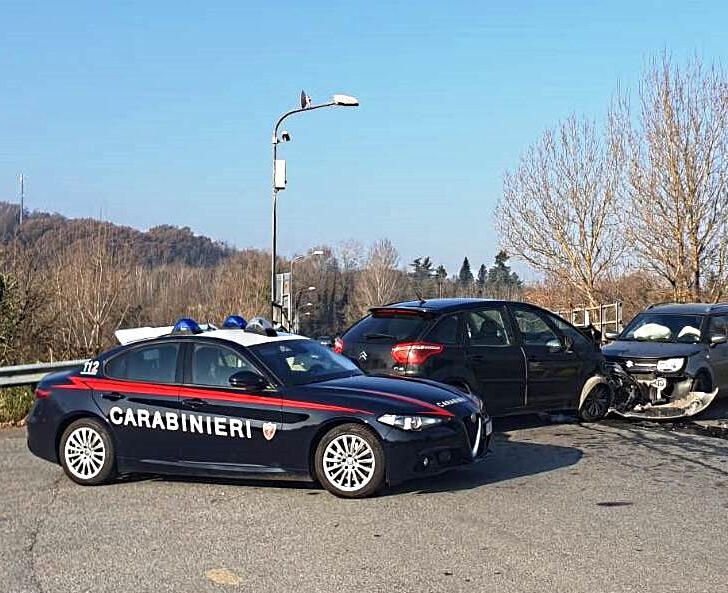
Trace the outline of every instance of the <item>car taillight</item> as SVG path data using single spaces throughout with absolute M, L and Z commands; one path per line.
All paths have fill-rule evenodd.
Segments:
M 397 344 L 391 348 L 391 356 L 397 364 L 415 364 L 419 365 L 423 364 L 432 356 L 439 354 L 443 351 L 444 346 L 440 344 L 423 342 L 407 342 Z
M 342 338 L 338 337 L 337 337 L 334 342 L 334 346 L 333 348 L 334 352 L 341 354 L 343 352 L 344 348 L 344 342 Z
M 51 390 L 36 388 L 34 393 L 35 393 L 36 400 L 37 399 L 44 399 L 50 396 L 51 392 Z

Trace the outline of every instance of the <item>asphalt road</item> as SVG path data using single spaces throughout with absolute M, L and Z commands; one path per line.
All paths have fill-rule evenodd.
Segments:
M 30 456 L 25 447 L 23 430 L 0 430 L 0 590 L 15 592 L 202 592 L 206 591 L 347 592 L 586 592 L 724 593 L 728 588 L 728 440 L 617 421 L 595 424 L 544 424 L 530 418 L 502 424 L 490 459 L 480 465 L 439 478 L 412 483 L 371 500 L 346 502 L 308 485 L 276 485 L 136 479 L 96 488 L 78 487 L 65 478 L 58 467 Z

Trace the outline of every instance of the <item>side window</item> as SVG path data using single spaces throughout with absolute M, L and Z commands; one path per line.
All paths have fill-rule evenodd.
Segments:
M 175 383 L 179 348 L 179 344 L 173 343 L 165 343 L 151 346 L 136 348 L 116 356 L 107 362 L 105 366 L 105 376 L 118 379 L 159 383 Z
M 728 336 L 728 316 L 718 316 L 710 319 L 709 332 L 709 336 L 717 335 Z
M 592 343 L 580 332 L 575 328 L 559 317 L 558 316 L 550 315 L 549 317 L 553 323 L 561 333 L 572 338 L 575 346 L 580 349 L 585 348 L 593 349 Z
M 551 346 L 555 341 L 558 342 L 559 338 L 555 332 L 550 327 L 542 315 L 534 311 L 522 309 L 514 309 L 514 315 L 515 319 L 523 338 L 525 344 L 530 345 Z
M 193 384 L 211 386 L 230 387 L 229 377 L 240 371 L 248 371 L 260 374 L 258 370 L 244 358 L 233 350 L 216 345 L 196 343 L 193 350 L 191 368 L 191 378 Z
M 512 344 L 512 340 L 510 335 L 501 310 L 496 308 L 471 311 L 465 314 L 465 331 L 470 345 L 477 346 L 504 346 Z
M 428 341 L 443 344 L 457 344 L 459 340 L 459 329 L 460 319 L 458 315 L 450 315 L 440 319 L 432 329 L 428 333 L 424 339 Z

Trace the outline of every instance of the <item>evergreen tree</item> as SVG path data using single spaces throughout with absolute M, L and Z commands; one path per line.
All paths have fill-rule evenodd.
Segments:
M 476 282 L 478 289 L 478 293 L 482 296 L 485 285 L 486 284 L 488 271 L 486 266 L 482 263 L 479 269 Z
M 484 290 L 486 295 L 498 298 L 513 298 L 519 294 L 523 286 L 523 282 L 516 273 L 511 271 L 511 267 L 508 264 L 509 256 L 506 251 L 502 250 L 495 256 L 494 265 L 488 271 L 486 280 L 484 284 Z
M 416 258 L 410 265 L 411 270 L 407 274 L 415 280 L 425 280 L 431 278 L 433 272 L 432 268 L 433 264 L 429 256 Z
M 465 257 L 458 276 L 459 282 L 462 286 L 467 286 L 471 285 L 474 281 L 474 277 L 470 267 L 470 263 L 467 257 Z

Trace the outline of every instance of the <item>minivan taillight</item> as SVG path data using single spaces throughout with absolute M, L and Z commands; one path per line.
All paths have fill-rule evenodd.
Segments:
M 34 393 L 35 393 L 36 400 L 37 399 L 44 399 L 50 396 L 51 392 L 51 390 L 39 388 L 36 388 Z
M 344 348 L 344 342 L 342 338 L 338 337 L 336 337 L 334 342 L 334 346 L 333 348 L 334 352 L 341 354 L 343 352 Z
M 414 364 L 419 365 L 423 364 L 432 356 L 439 354 L 444 350 L 444 346 L 440 344 L 424 342 L 406 342 L 393 345 L 391 352 L 391 356 L 397 364 Z

